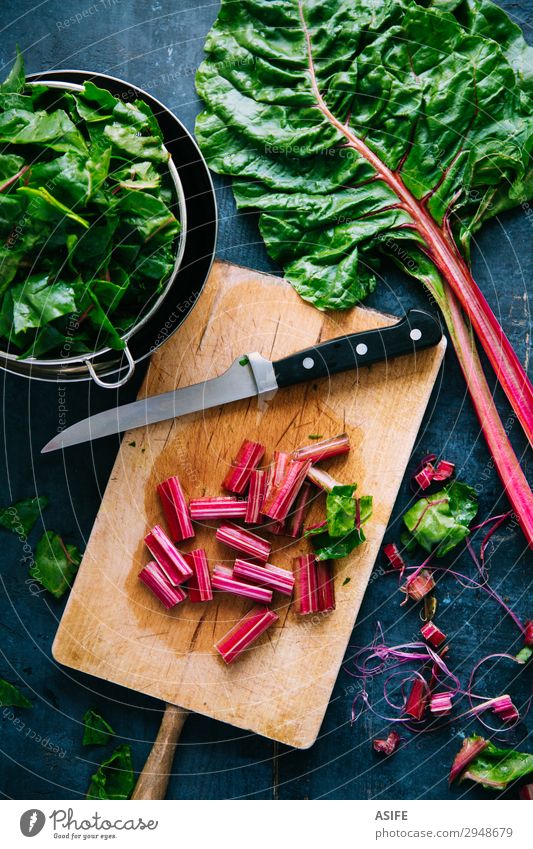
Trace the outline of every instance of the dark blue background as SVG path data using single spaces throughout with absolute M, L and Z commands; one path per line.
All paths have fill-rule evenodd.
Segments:
M 170 798 L 410 798 L 487 797 L 487 792 L 473 788 L 447 788 L 446 774 L 465 733 L 480 732 L 478 723 L 458 719 L 442 731 L 413 739 L 386 763 L 371 752 L 370 739 L 384 731 L 381 721 L 365 714 L 355 728 L 349 725 L 352 680 L 341 670 L 318 742 L 310 751 L 298 752 L 198 716 L 188 720 L 178 751 L 169 790 Z M 124 740 L 132 743 L 135 767 L 140 770 L 157 731 L 163 705 L 145 697 L 57 667 L 49 651 L 63 605 L 46 595 L 32 596 L 18 538 L 2 531 L 0 543 L 2 618 L 0 676 L 18 684 L 34 703 L 33 710 L 15 712 L 25 727 L 3 717 L 0 741 L 2 753 L 0 792 L 14 798 L 80 798 L 103 751 L 83 749 L 81 718 L 88 706 L 101 710 Z M 219 5 L 179 0 L 99 0 L 49 1 L 3 0 L 0 66 L 9 67 L 17 42 L 23 51 L 29 72 L 59 68 L 79 68 L 112 73 L 148 90 L 173 109 L 191 131 L 200 105 L 194 91 L 194 71 L 201 60 L 203 41 Z M 40 492 L 50 496 L 46 524 L 83 548 L 93 523 L 117 447 L 117 439 L 102 441 L 93 451 L 85 445 L 64 455 L 40 456 L 39 450 L 57 428 L 57 387 L 2 374 L 4 446 L 1 503 Z M 531 270 L 531 221 L 520 208 L 486 225 L 474 253 L 474 274 L 524 362 L 528 356 L 530 321 L 527 288 Z M 457 462 L 460 477 L 480 484 L 481 517 L 507 506 L 476 423 L 453 352 L 449 349 L 440 385 L 433 395 L 414 456 L 434 450 Z M 517 630 L 484 595 L 461 590 L 450 578 L 439 588 L 439 625 L 453 636 L 451 663 L 465 675 L 477 658 L 492 651 L 517 650 L 520 642 Z M 418 612 L 398 608 L 398 595 L 392 579 L 382 576 L 370 584 L 351 643 L 367 643 L 379 617 L 391 642 L 411 640 L 419 627 Z M 236 216 L 228 184 L 216 179 L 220 219 L 219 256 L 263 270 L 274 270 L 259 239 L 255 216 Z M 522 617 L 533 614 L 526 604 L 532 567 L 519 531 L 503 528 L 491 548 L 491 571 Z M 419 286 L 385 266 L 385 281 L 367 304 L 399 314 L 406 308 L 427 303 Z M 112 395 L 78 384 L 67 390 L 68 423 L 113 403 Z M 533 11 L 529 1 L 502 3 L 530 37 Z M 410 493 L 405 480 L 388 535 L 391 539 Z M 509 429 L 517 450 L 522 456 L 526 445 L 516 424 Z M 134 398 L 141 374 L 120 394 L 123 401 Z M 56 755 L 38 742 L 36 734 L 63 750 Z M 500 391 L 495 392 L 504 420 L 509 411 Z M 511 739 L 525 746 L 523 725 Z M 80 23 L 65 20 L 76 13 L 85 14 Z M 35 528 L 30 541 L 35 542 L 43 528 Z

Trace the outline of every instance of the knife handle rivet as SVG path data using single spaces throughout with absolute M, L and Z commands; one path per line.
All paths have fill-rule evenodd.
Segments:
M 417 341 L 421 339 L 422 335 L 422 331 L 417 328 L 415 328 L 410 331 L 410 337 L 413 341 Z
M 302 362 L 302 366 L 306 369 L 310 369 L 313 368 L 314 364 L 314 360 L 310 357 L 305 357 Z
M 368 346 L 364 343 L 358 343 L 356 347 L 356 353 L 361 356 L 365 355 L 368 351 Z

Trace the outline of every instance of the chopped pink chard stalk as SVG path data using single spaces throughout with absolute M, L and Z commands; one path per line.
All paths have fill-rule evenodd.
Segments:
M 324 491 L 329 492 L 335 487 L 342 485 L 337 481 L 331 475 L 315 466 L 311 466 L 307 473 L 307 477 L 311 482 Z
M 494 713 L 504 722 L 516 722 L 519 718 L 519 713 L 517 709 L 514 705 L 509 695 L 505 694 L 505 695 L 500 696 L 493 700 L 491 706 Z
M 446 641 L 446 636 L 433 622 L 429 621 L 422 626 L 420 630 L 425 639 L 433 646 L 437 648 Z
M 219 497 L 207 497 L 191 500 L 189 506 L 191 518 L 196 521 L 223 518 L 244 518 L 247 510 L 247 501 L 242 500 L 229 496 L 223 496 Z
M 267 604 L 272 601 L 272 590 L 262 587 L 255 586 L 236 579 L 233 574 L 228 575 L 223 572 L 223 568 L 215 567 L 211 581 L 212 589 L 219 591 L 226 592 Z
M 435 694 L 431 697 L 429 708 L 431 713 L 438 716 L 446 715 L 450 713 L 452 709 L 452 698 L 453 694 L 448 692 Z
M 302 555 L 294 559 L 294 571 L 296 583 L 296 594 L 297 610 L 300 615 L 307 615 L 313 613 L 319 612 L 319 603 L 317 581 L 316 558 L 311 554 Z
M 433 478 L 436 481 L 441 482 L 447 480 L 452 477 L 455 471 L 455 464 L 448 461 L 442 460 L 438 464 L 435 470 Z
M 319 612 L 328 612 L 334 610 L 336 606 L 335 600 L 334 581 L 330 564 L 326 561 L 316 561 L 315 566 L 317 577 L 317 603 Z
M 276 612 L 264 606 L 255 606 L 228 632 L 214 645 L 226 664 L 232 663 L 245 651 L 279 618 Z
M 224 543 L 237 551 L 241 551 L 253 558 L 262 561 L 267 561 L 271 551 L 271 544 L 256 534 L 230 523 L 220 525 L 216 532 L 216 539 Z
M 400 735 L 395 731 L 391 731 L 385 739 L 375 739 L 372 744 L 374 751 L 387 756 L 393 754 L 397 749 L 401 740 Z
M 350 450 L 350 446 L 348 434 L 344 433 L 332 438 L 326 439 L 304 447 L 295 450 L 292 455 L 295 460 L 309 460 L 314 463 L 320 462 L 332 457 L 347 454 Z
M 257 524 L 262 521 L 261 514 L 261 510 L 265 496 L 267 481 L 267 473 L 263 470 L 255 470 L 251 473 L 248 492 L 248 499 L 246 503 L 246 511 L 244 517 L 245 522 L 249 524 Z
M 286 522 L 284 521 L 282 522 L 272 522 L 268 524 L 267 528 L 268 532 L 274 535 L 279 536 L 286 535 Z
M 414 681 L 408 698 L 405 704 L 403 712 L 419 722 L 423 718 L 427 705 L 429 690 L 427 683 L 422 677 L 417 677 Z
M 167 523 L 173 540 L 178 542 L 188 539 L 193 538 L 195 534 L 182 488 L 178 478 L 174 476 L 165 481 L 158 486 L 158 491 Z
M 273 485 L 270 495 L 267 494 L 262 509 L 262 514 L 275 521 L 282 522 L 286 519 L 293 504 L 305 480 L 307 472 L 310 466 L 310 461 L 305 461 L 291 460 L 287 466 L 285 474 L 280 482 Z
M 138 577 L 155 595 L 168 610 L 185 600 L 187 596 L 186 592 L 180 587 L 176 587 L 171 584 L 158 564 L 152 561 L 147 564 L 141 571 Z
M 432 463 L 436 455 L 428 455 L 417 472 L 413 477 L 413 479 L 421 490 L 425 490 L 435 481 L 440 482 L 447 481 L 454 473 L 456 465 L 448 461 L 442 460 L 436 466 Z
M 405 584 L 399 589 L 406 594 L 406 600 L 409 597 L 416 601 L 420 601 L 427 594 L 434 589 L 435 585 L 431 572 L 426 569 L 423 569 L 416 574 L 408 578 Z
M 383 547 L 383 553 L 393 568 L 402 571 L 407 567 L 403 559 L 398 550 L 397 546 L 393 543 L 389 543 Z
M 177 586 L 192 576 L 192 570 L 182 553 L 177 550 L 160 526 L 156 525 L 152 530 L 144 539 L 145 543 L 156 561 L 159 565 L 169 581 L 173 586 Z
M 455 758 L 450 771 L 449 780 L 450 784 L 460 776 L 465 771 L 467 767 L 488 745 L 488 741 L 480 737 L 473 739 L 465 739 L 459 752 Z
M 231 467 L 223 481 L 222 485 L 225 490 L 239 494 L 244 491 L 249 481 L 251 475 L 258 465 L 263 457 L 265 452 L 265 447 L 259 443 L 246 440 L 242 443 L 237 455 L 232 462 Z
M 305 519 L 309 505 L 312 499 L 313 486 L 307 479 L 303 484 L 294 503 L 293 508 L 286 521 L 285 526 L 285 534 L 292 538 L 298 538 L 302 536 Z
M 526 784 L 521 787 L 519 791 L 519 798 L 522 800 L 533 800 L 533 784 Z
M 529 647 L 533 647 L 533 620 L 528 620 L 525 624 L 525 645 Z
M 194 572 L 188 582 L 188 589 L 189 601 L 193 603 L 207 602 L 213 599 L 210 574 L 206 553 L 204 549 L 197 549 L 184 556 Z
M 292 572 L 273 565 L 268 563 L 261 565 L 254 564 L 240 559 L 236 559 L 234 565 L 233 574 L 239 578 L 245 578 L 270 588 L 273 590 L 290 597 L 294 589 L 295 579 Z
M 414 475 L 414 479 L 420 489 L 425 490 L 430 486 L 434 478 L 435 473 L 435 469 L 431 463 L 429 463 L 421 469 L 418 473 Z

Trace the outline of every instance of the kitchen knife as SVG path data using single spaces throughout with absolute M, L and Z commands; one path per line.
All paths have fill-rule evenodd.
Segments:
M 218 377 L 193 385 L 137 401 L 102 412 L 85 419 L 63 430 L 44 446 L 42 454 L 124 431 L 251 397 L 270 398 L 278 389 L 357 368 L 400 355 L 414 353 L 437 344 L 442 336 L 440 324 L 433 316 L 421 310 L 410 310 L 403 319 L 393 325 L 348 335 L 323 342 L 274 362 L 270 362 L 257 353 L 249 353 L 235 360 L 228 370 Z

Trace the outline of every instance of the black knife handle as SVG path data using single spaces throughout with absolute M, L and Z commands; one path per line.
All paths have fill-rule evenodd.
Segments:
M 326 341 L 315 346 L 298 352 L 273 363 L 277 381 L 280 388 L 331 375 L 388 359 L 400 355 L 411 354 L 437 344 L 443 336 L 439 322 L 430 314 L 420 310 L 409 310 L 403 319 L 393 325 L 352 334 Z

